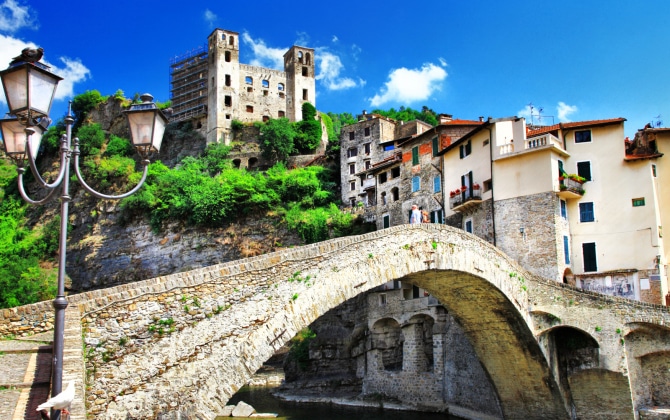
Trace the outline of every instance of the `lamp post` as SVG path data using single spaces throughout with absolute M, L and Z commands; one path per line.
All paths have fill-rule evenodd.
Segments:
M 53 303 L 55 311 L 52 369 L 52 396 L 58 395 L 62 388 L 65 308 L 69 305 L 64 293 L 68 218 L 70 197 L 69 193 L 70 165 L 74 155 L 74 167 L 77 179 L 84 189 L 98 198 L 114 200 L 130 196 L 141 188 L 148 174 L 149 154 L 160 150 L 167 119 L 152 101 L 151 95 L 142 95 L 142 103 L 133 105 L 126 113 L 133 143 L 142 159 L 143 175 L 137 186 L 124 194 L 112 196 L 97 192 L 84 181 L 79 166 L 79 138 L 74 138 L 74 148 L 71 149 L 73 118 L 70 102 L 65 120 L 66 130 L 60 141 L 60 163 L 59 174 L 53 182 L 48 183 L 40 175 L 35 162 L 42 135 L 50 123 L 49 112 L 58 82 L 63 79 L 49 72 L 49 67 L 36 61 L 19 61 L 15 59 L 6 70 L 0 71 L 0 76 L 9 108 L 9 118 L 0 120 L 0 125 L 5 153 L 17 166 L 19 191 L 22 198 L 31 205 L 43 205 L 55 198 L 60 185 L 60 216 L 59 259 L 57 295 Z M 47 191 L 45 197 L 38 200 L 31 199 L 25 190 L 23 178 L 26 168 L 26 161 L 41 188 Z M 51 419 L 60 419 L 60 410 L 52 410 Z

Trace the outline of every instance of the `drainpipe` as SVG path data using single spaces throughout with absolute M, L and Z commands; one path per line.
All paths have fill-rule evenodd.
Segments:
M 492 132 L 491 128 L 486 125 L 490 124 L 491 118 L 490 116 L 487 122 L 486 122 L 484 127 L 489 133 L 490 159 L 491 185 L 491 207 L 492 217 L 493 239 L 493 245 L 497 246 L 496 232 L 495 213 L 495 204 L 494 193 L 495 185 L 493 177 L 493 151 Z

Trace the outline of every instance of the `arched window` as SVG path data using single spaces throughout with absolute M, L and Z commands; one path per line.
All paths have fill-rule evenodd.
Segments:
M 391 193 L 393 197 L 393 201 L 398 201 L 399 199 L 399 189 L 396 187 L 391 190 Z
M 277 86 L 278 91 L 284 91 L 285 87 L 283 83 L 279 83 Z
M 231 36 L 229 38 L 229 45 L 234 45 L 234 38 L 235 37 Z
M 267 80 L 262 80 L 262 87 L 265 88 L 269 88 L 269 81 Z
M 301 64 L 303 61 L 303 55 L 302 51 L 298 51 L 298 60 Z
M 306 55 L 306 63 L 307 65 L 311 65 L 311 55 L 312 54 L 308 53 Z
M 251 85 L 253 84 L 253 78 L 250 76 L 246 76 L 245 79 L 245 83 Z

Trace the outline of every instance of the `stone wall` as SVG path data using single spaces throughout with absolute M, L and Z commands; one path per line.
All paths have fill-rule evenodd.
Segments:
M 494 203 L 495 210 L 496 245 L 504 252 L 513 258 L 530 271 L 545 278 L 561 281 L 564 271 L 557 266 L 558 261 L 563 261 L 563 255 L 558 253 L 558 236 L 556 230 L 555 218 L 559 208 L 558 197 L 552 192 L 548 192 L 503 200 L 499 200 Z

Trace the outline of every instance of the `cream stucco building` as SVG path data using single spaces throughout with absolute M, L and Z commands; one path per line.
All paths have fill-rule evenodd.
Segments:
M 588 290 L 664 305 L 668 290 L 667 267 L 669 245 L 661 228 L 670 216 L 668 190 L 663 195 L 664 178 L 669 176 L 661 164 L 664 149 L 670 150 L 670 129 L 642 129 L 633 141 L 624 140 L 624 118 L 567 123 L 530 130 L 523 118 L 510 117 L 489 120 L 441 151 L 443 159 L 446 211 L 446 223 L 458 226 L 490 241 L 532 271 L 549 278 L 574 284 Z

